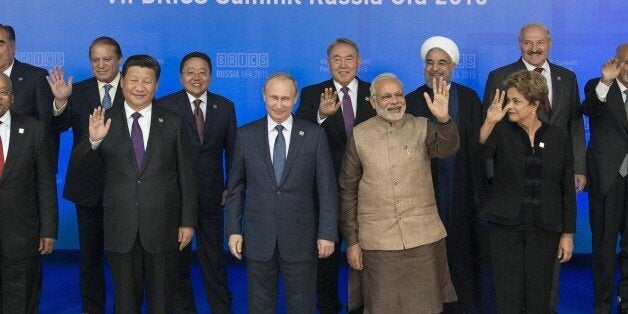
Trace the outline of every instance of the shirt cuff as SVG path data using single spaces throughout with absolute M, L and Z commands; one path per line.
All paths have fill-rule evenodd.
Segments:
M 55 101 L 53 99 L 53 116 L 58 116 L 62 114 L 65 109 L 68 102 L 67 101 L 62 104 L 61 108 L 57 109 L 55 105 Z
M 606 85 L 600 80 L 596 86 L 595 90 L 598 98 L 601 102 L 605 102 L 606 100 L 607 95 L 610 88 L 611 87 Z

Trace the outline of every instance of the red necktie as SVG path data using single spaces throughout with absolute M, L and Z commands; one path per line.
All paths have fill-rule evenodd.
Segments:
M 3 149 L 3 145 L 1 137 L 0 138 L 0 177 L 1 177 L 3 173 L 4 163 L 5 158 L 4 157 Z M 1 120 L 0 123 L 1 124 L 2 124 Z
M 545 108 L 547 112 L 548 116 L 549 115 L 551 111 L 551 107 L 549 97 L 549 88 L 548 90 L 548 96 L 546 96 L 545 103 Z M 540 67 L 538 67 L 534 69 L 534 71 L 540 73 L 541 75 L 544 69 Z M 548 89 L 549 87 L 549 82 L 547 82 L 548 84 Z
M 204 138 L 204 119 L 202 110 L 200 107 L 200 105 L 202 101 L 199 99 L 195 99 L 193 102 L 195 107 L 194 111 L 194 115 L 198 134 L 200 143 L 203 144 Z

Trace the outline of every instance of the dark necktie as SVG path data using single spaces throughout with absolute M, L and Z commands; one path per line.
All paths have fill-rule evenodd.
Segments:
M 199 99 L 195 99 L 193 102 L 194 106 L 195 106 L 194 110 L 194 114 L 196 125 L 200 143 L 203 144 L 204 138 L 204 118 L 202 108 L 201 110 L 200 105 L 202 101 Z
M 4 166 L 4 160 L 5 162 L 4 153 L 2 140 L 0 137 L 0 177 L 2 177 Z M 0 126 L 2 124 L 1 120 L 0 122 Z
M 144 147 L 144 143 L 142 130 L 137 120 L 142 116 L 139 112 L 136 112 L 131 115 L 133 118 L 132 128 L 131 132 L 131 136 L 132 144 L 138 169 L 141 168 L 143 158 L 145 150 Z
M 345 131 L 348 136 L 351 132 L 354 125 L 354 115 L 352 103 L 351 99 L 348 93 L 349 91 L 348 87 L 342 87 L 341 92 L 343 93 L 343 97 L 342 101 L 343 105 L 343 115 Z
M 112 87 L 112 85 L 110 84 L 105 84 L 104 87 L 105 91 L 104 96 L 102 102 L 102 106 L 105 110 L 111 108 L 112 106 L 112 100 L 109 92 Z
M 551 112 L 551 106 L 549 98 L 549 89 L 548 90 L 548 96 L 546 96 L 545 103 L 545 108 L 547 112 L 548 116 Z M 543 69 L 544 68 L 538 67 L 534 69 L 534 71 L 540 73 L 542 76 L 542 72 L 545 70 Z M 548 88 L 549 88 L 549 82 L 547 82 Z
M 286 154 L 286 144 L 284 136 L 282 132 L 284 128 L 281 124 L 274 127 L 278 132 L 274 145 L 273 154 L 273 166 L 275 174 L 277 184 L 280 183 L 284 168 L 285 164 Z
M 628 174 L 628 154 L 626 154 L 624 159 L 620 167 L 619 172 L 619 173 L 622 177 L 626 177 Z M 628 89 L 624 91 L 624 94 L 626 94 L 626 98 L 624 102 L 624 106 L 627 114 L 627 119 L 628 117 Z

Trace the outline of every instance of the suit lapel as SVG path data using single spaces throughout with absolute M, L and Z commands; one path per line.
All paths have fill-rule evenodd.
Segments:
M 123 151 L 132 167 L 132 168 L 137 170 L 137 167 L 133 150 L 130 134 L 128 129 L 128 125 L 125 113 L 124 106 L 120 106 L 118 107 L 113 107 L 107 111 L 108 118 L 111 118 L 112 122 L 111 121 L 110 131 L 108 136 L 115 135 L 119 143 L 120 147 Z
M 160 109 L 155 106 L 152 106 L 152 113 L 149 135 L 147 145 L 144 156 L 142 162 L 142 166 L 139 172 L 141 173 L 145 168 L 157 146 L 161 136 L 164 126 L 167 122 Z
M 294 163 L 297 156 L 305 135 L 301 121 L 297 118 L 293 118 L 293 124 L 290 139 L 290 143 L 288 149 L 288 153 L 280 184 L 282 184 L 289 173 Z
M 337 112 L 333 115 L 327 118 L 331 120 L 330 123 L 334 124 L 334 129 L 336 129 L 342 137 L 344 142 L 345 140 L 346 142 L 346 135 L 344 123 L 344 119 L 343 115 L 342 108 L 339 108 Z M 328 81 L 328 87 L 332 88 L 333 90 L 338 92 L 333 81 L 333 79 L 332 79 Z M 342 101 L 339 95 L 338 100 L 338 101 Z
M 275 177 L 274 170 L 271 160 L 270 155 L 269 140 L 268 136 L 267 123 L 267 116 L 265 118 L 258 120 L 257 126 L 258 130 L 255 133 L 256 140 L 255 141 L 258 145 L 259 156 L 262 156 L 263 162 L 270 178 L 274 185 L 277 186 L 277 181 Z
M 94 78 L 92 83 L 87 86 L 85 93 L 87 98 L 87 103 L 90 107 L 90 115 L 93 110 L 93 109 L 101 106 L 101 101 L 98 87 L 98 83 L 96 79 Z
M 21 150 L 26 133 L 30 131 L 24 128 L 22 118 L 16 114 L 12 114 L 11 119 L 11 123 L 10 130 L 11 128 L 9 143 L 9 149 L 5 161 L 4 169 L 0 180 L 1 185 L 7 177 L 14 165 L 18 157 Z
M 195 138 L 200 142 L 200 139 L 198 139 L 198 133 L 194 116 L 193 115 L 192 108 L 188 98 L 187 93 L 183 90 L 180 95 L 175 106 L 179 106 L 178 110 L 183 116 L 185 120 L 194 131 L 195 134 L 190 134 L 190 137 Z
M 212 126 L 218 112 L 218 103 L 216 103 L 213 96 L 208 92 L 207 93 L 207 103 L 205 115 L 204 128 L 204 137 L 207 138 L 207 134 L 208 134 Z
M 356 116 L 355 123 L 356 125 L 364 121 L 368 120 L 372 116 L 371 111 L 374 110 L 371 105 L 369 101 L 370 90 L 367 84 L 359 79 L 358 80 L 358 89 L 356 109 Z
M 23 72 L 21 63 L 17 60 L 14 60 L 14 62 L 10 77 L 12 85 L 12 93 L 15 95 L 19 94 L 19 92 L 24 82 Z

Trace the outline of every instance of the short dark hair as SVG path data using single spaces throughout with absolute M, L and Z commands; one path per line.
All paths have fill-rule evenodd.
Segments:
M 94 46 L 102 44 L 103 45 L 107 45 L 115 47 L 115 51 L 119 58 L 122 58 L 122 52 L 120 46 L 118 42 L 112 38 L 107 36 L 102 36 L 93 40 L 89 48 L 89 56 L 91 59 L 91 53 Z
M 192 58 L 199 58 L 204 60 L 207 62 L 209 69 L 209 73 L 211 76 L 212 72 L 212 63 L 210 57 L 206 54 L 202 52 L 195 51 L 185 55 L 182 59 L 180 63 L 180 73 L 182 73 L 184 65 L 186 61 Z
M 538 110 L 545 110 L 545 103 L 548 96 L 548 89 L 545 77 L 541 74 L 535 71 L 530 71 L 525 69 L 513 73 L 508 77 L 504 83 L 504 90 L 508 90 L 510 88 L 515 88 L 519 93 L 523 95 L 525 99 L 529 101 L 532 106 L 538 101 Z
M 158 61 L 154 58 L 148 55 L 133 55 L 128 57 L 124 63 L 122 68 L 121 75 L 123 77 L 125 77 L 128 70 L 131 66 L 136 66 L 153 69 L 155 73 L 156 80 L 159 80 L 161 69 Z
M 12 26 L 4 24 L 0 24 L 0 30 L 3 30 L 9 35 L 8 38 L 10 41 L 15 42 L 15 32 Z
M 356 52 L 356 56 L 359 56 L 359 49 L 357 43 L 356 43 L 350 39 L 346 38 L 338 38 L 332 42 L 328 45 L 327 52 L 327 56 L 330 57 L 331 50 L 337 45 L 341 44 L 345 44 L 349 45 L 354 48 Z

